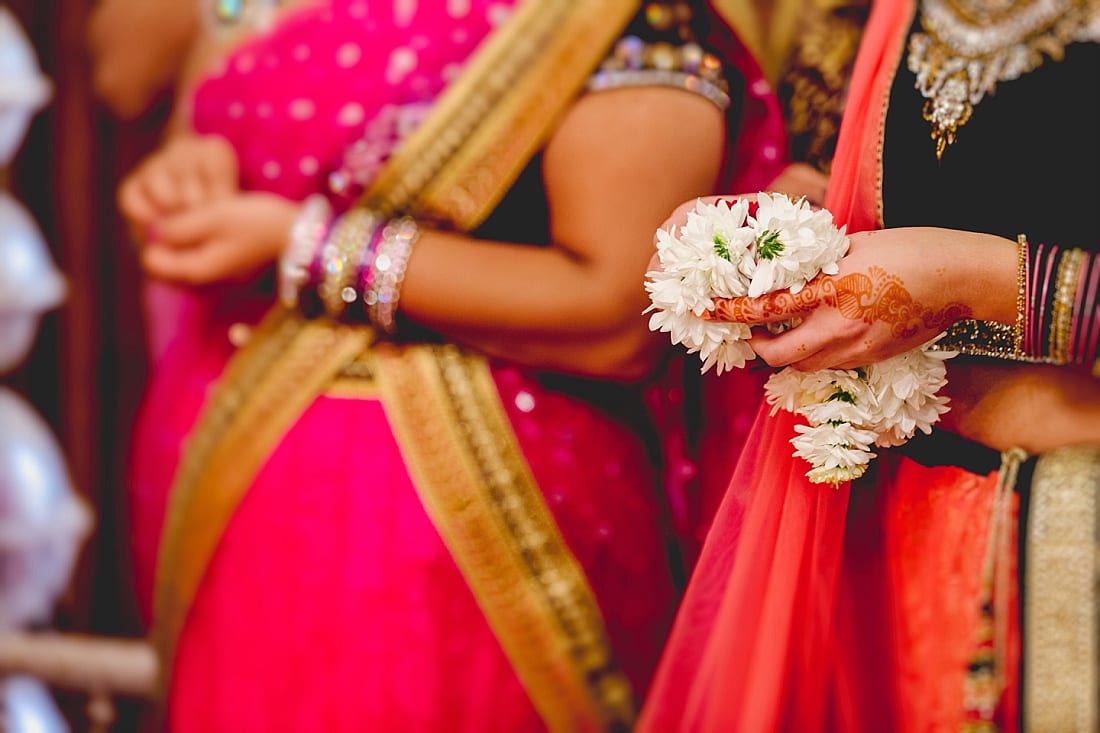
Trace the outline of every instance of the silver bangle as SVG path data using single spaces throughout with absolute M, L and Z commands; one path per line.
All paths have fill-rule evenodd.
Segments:
M 388 335 L 396 331 L 396 314 L 408 260 L 413 247 L 420 235 L 419 227 L 411 217 L 404 217 L 385 223 L 373 263 L 371 280 L 363 295 L 364 302 L 370 322 Z
M 309 281 L 311 265 L 325 237 L 332 217 L 332 208 L 325 196 L 316 194 L 308 197 L 302 204 L 289 232 L 286 245 L 279 259 L 278 274 L 278 290 L 280 301 L 288 308 L 296 308 L 301 290 Z

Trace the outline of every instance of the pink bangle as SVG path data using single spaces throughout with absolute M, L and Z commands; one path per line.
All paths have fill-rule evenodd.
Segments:
M 1100 309 L 1097 302 L 1097 292 L 1100 288 L 1100 255 L 1094 253 L 1091 257 L 1090 277 L 1084 287 L 1086 299 L 1080 314 L 1083 320 L 1080 329 L 1079 344 L 1076 350 L 1077 360 L 1084 363 L 1090 360 L 1097 360 L 1100 343 Z
M 1059 248 L 1055 245 L 1047 245 L 1044 259 L 1039 262 L 1038 282 L 1042 289 L 1037 294 L 1038 315 L 1035 334 L 1037 339 L 1033 345 L 1035 349 L 1034 356 L 1045 358 L 1049 356 L 1049 338 L 1050 328 L 1047 323 L 1048 315 L 1047 311 L 1048 301 L 1051 294 L 1048 292 L 1054 278 L 1054 267 L 1058 258 Z
M 1092 262 L 1086 253 L 1082 252 L 1082 259 L 1074 287 L 1074 297 L 1072 305 L 1069 331 L 1067 341 L 1067 360 L 1076 363 L 1083 361 L 1083 354 L 1081 332 L 1087 329 L 1088 320 L 1085 308 L 1088 297 L 1087 286 Z

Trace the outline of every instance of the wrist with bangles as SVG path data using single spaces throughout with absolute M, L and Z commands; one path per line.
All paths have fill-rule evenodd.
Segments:
M 974 320 L 961 320 L 952 325 L 945 337 L 937 344 L 937 348 L 975 355 L 1035 363 L 1089 365 L 1095 377 L 1100 377 L 1100 307 L 1096 296 L 1100 288 L 1100 254 L 1079 249 L 1041 243 L 1031 244 L 1024 234 L 1017 238 L 1018 265 L 1017 270 L 1017 316 L 1014 324 Z
M 288 308 L 296 308 L 305 316 L 311 318 L 323 316 L 349 323 L 369 324 L 388 334 L 396 332 L 396 317 L 407 261 L 420 233 L 415 221 L 409 217 L 387 218 L 365 207 L 354 207 L 336 218 L 325 196 L 315 195 L 306 200 L 289 234 L 287 243 L 279 263 L 279 293 L 281 302 Z

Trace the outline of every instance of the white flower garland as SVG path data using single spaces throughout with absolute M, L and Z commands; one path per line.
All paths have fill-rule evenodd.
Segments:
M 830 213 L 784 195 L 760 193 L 753 212 L 747 200 L 698 203 L 678 233 L 674 227 L 656 232 L 660 270 L 648 272 L 646 286 L 651 302 L 650 330 L 669 333 L 673 343 L 701 356 L 703 373 L 715 366 L 718 374 L 744 365 L 757 356 L 745 342 L 752 334 L 747 324 L 703 320 L 702 314 L 715 308 L 714 298 L 754 297 L 784 289 L 797 293 L 818 273 L 835 274 L 849 244 L 844 227 L 837 228 Z M 774 412 L 781 408 L 803 416 L 809 424 L 795 426 L 794 453 L 813 466 L 806 474 L 812 482 L 838 484 L 861 476 L 873 456 L 872 448 L 903 444 L 919 430 L 927 434 L 947 409 L 947 398 L 936 394 L 946 383 L 945 360 L 955 354 L 928 350 L 933 342 L 857 370 L 826 369 L 810 373 L 784 368 L 768 379 L 765 395 Z

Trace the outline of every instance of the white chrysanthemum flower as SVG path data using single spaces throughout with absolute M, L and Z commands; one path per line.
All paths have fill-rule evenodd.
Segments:
M 823 402 L 831 397 L 838 389 L 846 391 L 863 399 L 868 390 L 867 385 L 863 383 L 860 373 L 854 370 L 825 369 L 814 372 L 803 372 L 787 367 L 769 377 L 765 385 L 765 397 L 769 404 L 773 405 L 773 416 L 778 408 L 793 412 L 807 405 Z
M 834 274 L 838 271 L 836 262 L 847 252 L 848 242 L 844 228 L 835 227 L 830 213 L 824 210 L 814 210 L 804 198 L 794 201 L 781 194 L 770 195 L 762 193 L 757 196 L 757 210 L 755 216 L 749 218 L 749 225 L 754 231 L 755 255 L 757 263 L 748 291 L 750 297 L 789 288 L 793 294 L 799 292 L 808 281 L 820 273 Z
M 797 409 L 796 413 L 805 416 L 810 425 L 834 424 L 845 423 L 857 426 L 869 426 L 873 420 L 871 406 L 864 401 L 857 400 L 851 393 L 844 391 L 839 391 L 824 401 L 807 404 Z
M 683 344 L 689 353 L 699 353 L 703 363 L 702 371 L 705 372 L 717 365 L 717 373 L 721 374 L 734 368 L 740 368 L 757 356 L 745 341 L 749 336 L 749 326 L 735 323 L 703 320 L 690 312 L 678 313 L 671 310 L 657 310 L 650 316 L 650 330 L 669 333 L 673 344 Z
M 856 428 L 848 423 L 826 424 L 812 426 L 796 425 L 795 429 L 798 434 L 790 441 L 795 448 L 794 455 L 808 461 L 813 466 L 806 474 L 813 482 L 837 484 L 857 478 L 863 474 L 869 461 L 876 456 L 868 450 L 876 437 L 873 432 Z
M 878 419 L 870 426 L 881 434 L 877 444 L 883 447 L 903 444 L 918 431 L 929 434 L 933 426 L 948 409 L 948 398 L 937 393 L 947 382 L 945 360 L 955 355 L 950 352 L 938 352 L 929 350 L 930 343 L 867 367 L 867 381 L 878 402 Z
M 703 313 L 715 309 L 714 298 L 754 297 L 784 289 L 796 293 L 820 273 L 835 274 L 849 244 L 843 227 L 837 229 L 829 212 L 814 209 L 803 199 L 793 200 L 781 194 L 758 194 L 753 216 L 748 200 L 707 204 L 699 200 L 682 228 L 658 231 L 657 246 L 661 269 L 647 274 L 651 330 L 669 333 L 673 343 L 699 354 L 704 372 L 713 367 L 720 373 L 743 365 L 756 356 L 746 342 L 751 336 L 750 326 L 703 319 Z M 928 433 L 947 408 L 947 398 L 936 394 L 946 383 L 944 360 L 956 354 L 927 350 L 932 343 L 858 370 L 827 369 L 806 374 L 787 367 L 773 375 L 765 386 L 765 398 L 775 414 L 780 408 L 803 416 L 808 424 L 795 426 L 794 455 L 808 461 L 812 467 L 806 474 L 812 482 L 837 484 L 860 477 L 874 456 L 870 447 L 902 444 L 919 430 Z M 772 327 L 773 333 L 798 325 L 798 318 Z
M 712 367 L 716 367 L 716 373 L 720 375 L 735 368 L 743 368 L 747 362 L 756 358 L 756 354 L 748 344 L 741 340 L 733 340 L 727 339 L 710 349 L 704 348 L 700 350 L 700 355 L 703 360 L 701 371 L 705 373 Z
M 709 297 L 725 298 L 747 295 L 747 278 L 751 276 L 755 264 L 752 258 L 753 232 L 745 225 L 749 214 L 747 201 L 739 200 L 732 204 L 722 201 L 712 204 L 697 203 L 696 208 L 688 213 L 687 223 L 680 232 L 679 239 L 684 250 L 697 254 L 700 273 L 706 275 Z

